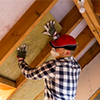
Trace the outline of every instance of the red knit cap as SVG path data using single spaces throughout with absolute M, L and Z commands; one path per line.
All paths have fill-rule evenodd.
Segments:
M 76 45 L 76 41 L 72 36 L 68 35 L 64 35 L 60 36 L 57 40 L 54 41 L 54 40 L 50 42 L 51 46 L 55 48 L 64 48 L 70 50 L 75 50 L 77 43 Z

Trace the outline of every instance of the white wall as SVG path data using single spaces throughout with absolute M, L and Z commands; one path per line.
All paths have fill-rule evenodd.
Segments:
M 76 100 L 88 100 L 93 94 L 100 86 L 100 52 L 89 64 L 85 66 L 85 67 L 81 72 L 79 80 L 78 85 L 77 91 Z
M 0 29 L 0 41 L 2 39 L 13 26 L 20 18 L 27 10 L 32 4 L 35 0 L 0 0 L 0 26 L 1 24 Z

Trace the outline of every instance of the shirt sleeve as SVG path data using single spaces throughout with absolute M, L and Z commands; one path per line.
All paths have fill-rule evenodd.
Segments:
M 50 61 L 49 61 L 45 63 L 44 63 L 40 66 L 36 68 L 32 68 L 24 61 L 19 61 L 18 64 L 21 71 L 24 76 L 29 79 L 35 79 L 48 78 L 56 76 L 55 75 L 55 62 L 56 61 L 52 60 Z

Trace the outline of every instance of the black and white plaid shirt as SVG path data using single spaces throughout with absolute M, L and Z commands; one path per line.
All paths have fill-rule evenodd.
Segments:
M 75 100 L 76 91 L 77 87 L 78 80 L 81 69 L 80 66 L 74 58 L 75 57 L 67 57 L 65 58 L 61 58 L 56 60 L 52 60 L 47 62 L 43 64 L 37 68 L 33 68 L 29 67 L 27 63 L 24 61 L 19 61 L 19 66 L 22 72 L 25 76 L 26 78 L 33 79 L 39 79 L 44 78 L 45 80 L 45 92 L 44 96 L 45 100 Z

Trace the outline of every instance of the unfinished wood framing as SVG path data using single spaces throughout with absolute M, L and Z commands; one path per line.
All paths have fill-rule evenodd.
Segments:
M 94 37 L 91 31 L 88 26 L 76 37 L 76 40 L 78 45 L 74 54 L 75 57 L 77 57 L 86 46 L 94 39 Z
M 71 31 L 81 22 L 83 18 L 81 14 L 79 12 L 76 6 L 74 6 L 70 12 L 64 17 L 60 23 L 60 24 L 63 28 L 61 32 L 60 31 L 60 35 L 66 34 L 70 34 Z M 76 17 L 75 18 L 75 16 L 76 16 Z
M 84 7 L 86 11 L 83 13 L 82 14 L 83 17 L 87 23 L 92 32 L 100 45 L 100 22 L 99 18 L 95 13 L 93 9 L 93 5 L 91 1 L 92 0 L 85 0 L 84 5 Z M 78 8 L 79 10 L 80 8 L 77 2 L 79 1 L 77 0 L 73 0 Z
M 100 95 L 100 88 L 92 95 L 92 97 L 88 99 L 90 100 L 94 100 L 96 97 L 96 95 L 97 97 L 99 93 Z
M 78 60 L 78 62 L 81 66 L 82 70 L 85 66 L 86 65 L 100 52 L 100 47 L 98 43 L 99 42 L 95 42 L 91 48 Z
M 100 0 L 92 0 L 93 5 L 95 13 L 98 15 L 100 15 Z
M 0 77 L 0 89 L 5 90 L 13 89 L 16 88 L 16 83 L 10 80 L 3 77 Z
M 44 95 L 44 89 L 42 92 L 40 92 L 38 96 L 35 96 L 37 97 L 33 100 L 37 100 L 43 93 Z

